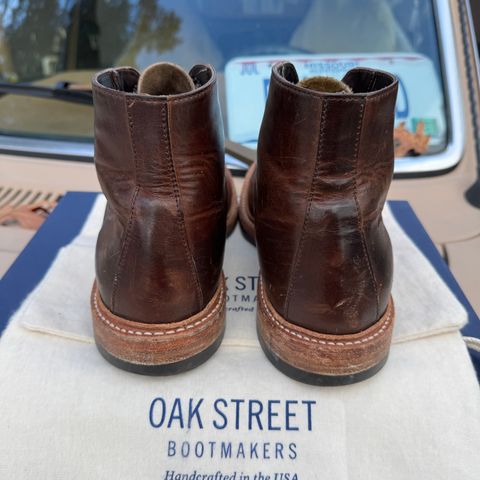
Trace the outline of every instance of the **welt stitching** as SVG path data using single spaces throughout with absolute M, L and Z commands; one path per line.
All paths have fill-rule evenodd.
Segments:
M 278 327 L 291 336 L 299 338 L 308 342 L 317 343 L 323 345 L 331 345 L 340 346 L 357 345 L 369 342 L 385 332 L 392 320 L 392 309 L 387 306 L 387 315 L 383 322 L 383 323 L 379 330 L 367 337 L 362 338 L 358 340 L 344 341 L 325 340 L 302 334 L 299 330 L 295 328 L 295 325 L 291 324 L 291 329 L 285 326 L 277 320 L 266 303 L 264 290 L 262 282 L 260 280 L 260 294 L 261 306 L 269 318 L 273 325 Z
M 183 213 L 181 209 L 180 192 L 176 173 L 173 160 L 173 156 L 171 152 L 171 143 L 169 134 L 168 103 L 162 108 L 163 140 L 164 138 L 166 158 L 169 160 L 169 167 L 172 185 L 174 190 L 177 212 L 177 220 L 181 231 L 182 241 L 189 266 L 192 274 L 196 289 L 196 294 L 200 310 L 203 306 L 203 295 L 195 263 L 192 256 L 190 248 L 188 244 L 186 228 Z
M 304 246 L 306 232 L 309 222 L 310 214 L 313 198 L 314 186 L 318 177 L 320 161 L 323 152 L 323 148 L 325 132 L 325 126 L 328 106 L 328 102 L 324 101 L 322 104 L 322 110 L 320 124 L 320 129 L 315 166 L 310 188 L 308 199 L 308 203 L 305 215 L 299 244 L 295 256 L 291 273 L 285 301 L 285 312 L 288 317 L 289 308 L 291 297 L 294 290 Z
M 118 268 L 114 276 L 113 282 L 111 303 L 113 312 L 115 309 L 115 302 L 118 283 L 124 267 L 126 255 L 130 241 L 131 236 L 130 236 L 133 223 L 134 215 L 134 211 L 136 200 L 140 187 L 137 185 L 132 196 L 130 209 L 129 218 L 125 232 L 123 238 L 120 257 Z
M 365 103 L 362 103 L 359 115 L 359 119 L 356 131 L 355 140 L 354 156 L 355 160 L 354 187 L 354 199 L 357 212 L 357 227 L 360 233 L 363 253 L 367 262 L 368 267 L 375 294 L 376 308 L 376 316 L 378 319 L 379 311 L 379 296 L 377 284 L 373 270 L 371 259 L 368 250 L 364 230 L 363 218 L 360 207 L 358 197 L 358 188 L 357 184 L 358 178 L 358 157 L 360 140 L 365 109 Z
M 131 330 L 118 326 L 116 323 L 109 320 L 103 315 L 98 304 L 98 291 L 95 293 L 93 301 L 96 315 L 100 320 L 111 328 L 125 334 L 143 336 L 157 336 L 170 335 L 183 332 L 199 326 L 205 322 L 219 311 L 223 307 L 225 302 L 224 295 L 224 288 L 222 284 L 220 294 L 217 304 L 211 312 L 193 323 L 190 323 L 184 326 L 164 331 L 162 330 Z

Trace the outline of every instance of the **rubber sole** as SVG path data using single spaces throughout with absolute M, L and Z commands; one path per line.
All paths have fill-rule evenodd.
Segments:
M 207 360 L 218 348 L 224 333 L 226 309 L 226 291 L 225 280 L 222 274 L 220 283 L 212 299 L 202 311 L 184 320 L 177 322 L 158 324 L 143 323 L 129 320 L 116 315 L 109 311 L 102 300 L 95 283 L 92 290 L 91 305 L 95 341 L 100 352 L 110 363 L 122 369 L 132 372 L 150 375 L 170 375 L 189 370 Z
M 390 348 L 394 322 L 394 301 L 390 299 L 386 312 L 377 322 L 365 330 L 354 334 L 332 335 L 309 330 L 289 322 L 277 313 L 265 294 L 262 279 L 258 288 L 257 331 L 260 343 L 267 357 L 275 367 L 290 377 L 301 382 L 316 385 L 328 385 L 332 386 L 352 384 L 369 378 L 379 371 L 386 362 Z

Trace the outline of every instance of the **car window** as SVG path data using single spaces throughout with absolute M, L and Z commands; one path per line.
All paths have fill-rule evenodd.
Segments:
M 297 67 L 300 76 L 327 75 L 340 78 L 353 66 L 367 66 L 391 71 L 399 77 L 400 85 L 396 111 L 397 141 L 404 148 L 396 150 L 398 155 L 418 155 L 419 166 L 425 156 L 441 153 L 448 144 L 448 121 L 434 11 L 431 0 L 239 0 L 226 2 L 222 0 L 92 0 L 71 1 L 48 0 L 4 1 L 0 13 L 0 74 L 4 82 L 53 86 L 61 82 L 71 82 L 78 87 L 87 86 L 94 71 L 112 66 L 131 65 L 141 70 L 153 62 L 164 60 L 176 62 L 187 69 L 197 62 L 213 64 L 219 75 L 220 95 L 227 139 L 255 148 L 267 93 L 271 64 L 282 59 L 289 60 Z M 0 134 L 91 142 L 93 134 L 93 114 L 91 106 L 9 94 L 0 97 Z

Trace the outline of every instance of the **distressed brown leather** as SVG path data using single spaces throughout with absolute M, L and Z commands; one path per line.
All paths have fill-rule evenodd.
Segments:
M 382 221 L 382 211 L 393 172 L 393 127 L 397 85 L 396 78 L 388 73 L 366 69 L 352 69 L 342 80 L 354 93 L 323 93 L 300 87 L 295 69 L 290 63 L 280 63 L 273 67 L 267 103 L 259 138 L 257 168 L 251 184 L 249 202 L 255 223 L 255 231 L 263 281 L 268 298 L 277 312 L 290 322 L 318 332 L 333 334 L 355 333 L 366 329 L 383 316 L 389 300 L 392 280 L 392 250 L 388 234 Z
M 163 323 L 183 320 L 201 311 L 213 297 L 220 280 L 226 234 L 227 190 L 225 182 L 223 129 L 214 70 L 210 66 L 196 65 L 190 72 L 196 88 L 190 92 L 164 96 L 140 95 L 136 93 L 139 73 L 131 68 L 111 69 L 100 73 L 92 80 L 95 110 L 95 162 L 102 189 L 108 200 L 104 221 L 98 239 L 96 253 L 96 277 L 101 298 L 111 312 L 125 319 L 148 323 Z

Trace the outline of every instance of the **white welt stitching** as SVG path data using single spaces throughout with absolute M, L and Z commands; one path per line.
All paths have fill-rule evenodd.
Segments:
M 283 325 L 276 319 L 275 319 L 266 302 L 265 299 L 264 291 L 262 282 L 260 280 L 260 296 L 262 304 L 267 314 L 273 323 L 289 334 L 291 335 L 307 341 L 324 345 L 337 345 L 341 346 L 359 344 L 365 343 L 384 333 L 391 321 L 392 309 L 389 308 L 388 314 L 380 330 L 368 337 L 354 341 L 325 341 L 300 334 L 291 330 Z
M 114 323 L 108 320 L 100 311 L 97 300 L 98 290 L 94 296 L 94 307 L 99 318 L 107 325 L 111 328 L 126 334 L 142 336 L 154 336 L 169 335 L 181 332 L 195 327 L 207 321 L 211 317 L 216 314 L 223 304 L 224 296 L 224 288 L 222 283 L 218 302 L 214 309 L 209 314 L 192 324 L 167 331 L 135 331 L 123 328 L 121 328 Z

